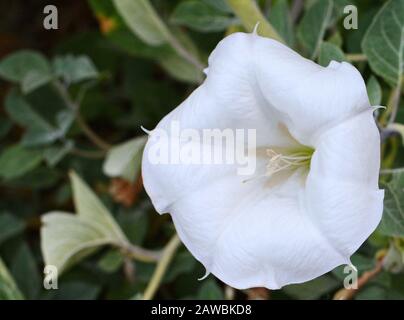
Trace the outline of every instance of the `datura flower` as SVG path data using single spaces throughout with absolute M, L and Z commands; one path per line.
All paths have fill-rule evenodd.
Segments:
M 325 68 L 303 57 L 279 42 L 253 34 L 235 33 L 222 40 L 210 56 L 205 80 L 183 103 L 162 119 L 155 129 L 149 132 L 149 139 L 145 147 L 142 164 L 142 172 L 145 188 L 158 213 L 170 213 L 179 236 L 186 247 L 206 269 L 228 285 L 240 289 L 255 287 L 280 288 L 287 284 L 304 282 L 317 277 L 342 264 L 350 264 L 350 257 L 376 228 L 381 219 L 384 192 L 377 187 L 380 164 L 380 137 L 363 79 L 358 71 L 349 63 L 333 61 Z M 181 130 L 192 129 L 201 132 L 206 129 L 256 129 L 255 152 L 250 155 L 256 162 L 256 171 L 248 176 L 237 173 L 238 163 L 207 164 L 157 163 L 149 156 L 159 140 L 155 138 L 156 132 L 166 131 L 171 142 L 177 138 L 170 130 L 172 122 L 179 122 Z M 189 141 L 181 140 L 179 145 L 186 145 Z

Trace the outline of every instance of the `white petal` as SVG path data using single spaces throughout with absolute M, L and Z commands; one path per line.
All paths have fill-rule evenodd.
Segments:
M 287 47 L 273 40 L 256 37 L 253 54 L 257 61 L 256 68 L 258 83 L 265 98 L 269 104 L 278 110 L 286 114 L 285 121 L 290 131 L 302 144 L 313 145 L 312 139 L 318 135 L 324 128 L 340 122 L 365 110 L 370 106 L 364 81 L 357 69 L 346 62 L 340 63 L 332 61 L 327 68 L 318 65 L 309 60 L 305 59 Z
M 272 188 L 266 188 L 261 184 L 245 185 L 241 188 L 232 181 L 219 181 L 175 203 L 171 209 L 173 218 L 180 238 L 197 259 L 202 262 L 207 270 L 229 285 L 239 289 L 254 287 L 265 287 L 276 290 L 286 284 L 304 282 L 327 272 L 340 264 L 347 263 L 348 259 L 335 250 L 312 223 L 304 209 L 300 196 L 304 190 L 301 175 L 298 171 L 286 184 Z
M 376 226 L 380 218 L 383 194 L 378 191 L 377 178 L 379 167 L 379 136 L 369 109 L 369 104 L 362 78 L 354 68 L 347 64 L 332 63 L 327 69 L 305 59 L 279 43 L 258 36 L 238 33 L 223 40 L 210 56 L 208 76 L 205 82 L 183 103 L 160 122 L 156 128 L 168 130 L 173 120 L 179 121 L 182 128 L 206 129 L 253 128 L 257 130 L 258 146 L 291 146 L 295 142 L 282 133 L 278 124 L 284 123 L 298 141 L 316 147 L 307 181 L 302 180 L 302 172 L 298 171 L 281 184 L 275 184 L 273 180 L 253 180 L 243 184 L 244 177 L 236 175 L 237 165 L 153 165 L 146 156 L 155 143 L 152 132 L 144 153 L 142 171 L 145 188 L 159 213 L 170 212 L 179 235 L 192 254 L 212 273 L 231 286 L 238 288 L 261 286 L 275 289 L 287 284 L 302 282 L 316 277 L 343 263 L 348 263 L 350 254 L 358 247 Z M 258 158 L 258 167 L 265 167 L 265 160 Z
M 382 213 L 384 192 L 378 189 L 378 176 L 380 164 L 380 136 L 372 114 L 372 110 L 368 110 L 347 121 L 328 130 L 316 141 L 316 150 L 311 162 L 311 167 L 306 184 L 306 197 L 307 209 L 316 225 L 336 248 L 340 252 L 348 257 L 355 252 L 358 248 L 374 230 L 380 221 Z

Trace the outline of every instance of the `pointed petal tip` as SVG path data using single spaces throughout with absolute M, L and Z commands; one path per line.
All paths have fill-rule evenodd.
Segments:
M 140 126 L 141 130 L 144 131 L 147 135 L 151 135 L 152 131 L 153 130 L 149 130 L 145 128 L 142 126 Z
M 196 280 L 201 281 L 207 278 L 210 274 L 210 273 L 206 268 L 205 273 L 202 277 L 201 277 Z
M 260 22 L 258 21 L 254 27 L 254 28 L 252 32 L 252 33 L 254 36 L 258 36 L 258 31 L 257 33 Z
M 386 106 L 371 106 L 372 110 L 372 112 L 373 112 L 379 109 L 387 109 Z

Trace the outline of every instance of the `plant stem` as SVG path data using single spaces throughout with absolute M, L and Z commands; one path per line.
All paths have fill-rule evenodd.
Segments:
M 176 251 L 181 243 L 180 238 L 176 235 L 175 234 L 171 240 L 168 243 L 164 249 L 162 256 L 157 265 L 154 273 L 149 283 L 148 284 L 143 296 L 143 300 L 152 300 L 159 286 L 168 267 L 170 263 L 173 258 Z
M 367 59 L 366 55 L 362 54 L 346 54 L 346 57 L 348 61 L 353 62 L 358 62 L 367 61 Z
M 201 72 L 205 69 L 205 65 L 199 61 L 200 60 L 196 57 L 190 52 L 179 42 L 175 36 L 170 33 L 167 35 L 168 41 L 172 47 L 177 53 L 179 56 L 183 58 L 188 62 L 193 65 Z
M 101 150 L 102 151 L 85 150 L 74 147 L 70 151 L 71 154 L 79 156 L 85 158 L 93 159 L 97 159 L 104 158 L 105 156 L 105 152 Z
M 80 105 L 72 100 L 69 93 L 67 89 L 59 80 L 55 80 L 53 83 L 55 87 L 63 101 L 70 109 L 74 111 L 76 116 L 75 118 L 77 123 L 89 140 L 101 150 L 106 151 L 110 149 L 111 145 L 109 144 L 100 137 L 90 128 L 81 115 L 80 110 Z
M 123 254 L 124 255 L 128 258 L 134 259 L 139 261 L 148 263 L 153 262 L 159 262 L 163 257 L 164 251 L 160 250 L 151 250 L 145 249 L 135 245 L 129 244 L 123 246 L 121 246 L 120 249 Z
M 398 173 L 404 173 L 404 168 L 397 168 L 393 169 L 384 169 L 380 170 L 380 174 L 383 175 Z
M 106 142 L 91 129 L 84 119 L 79 111 L 80 110 L 77 110 L 76 115 L 76 121 L 77 123 L 80 127 L 89 140 L 100 149 L 104 151 L 108 151 L 111 147 L 111 145 L 110 144 Z
M 250 33 L 259 22 L 260 24 L 258 33 L 266 37 L 274 39 L 283 43 L 285 42 L 282 38 L 274 28 L 263 15 L 259 8 L 254 0 L 227 0 L 228 5 L 231 7 L 234 12 L 240 19 L 245 28 Z
M 400 99 L 401 93 L 401 87 L 402 77 L 400 77 L 397 86 L 392 92 L 391 101 L 389 101 L 390 116 L 388 121 L 388 125 L 392 124 L 395 120 L 397 115 Z

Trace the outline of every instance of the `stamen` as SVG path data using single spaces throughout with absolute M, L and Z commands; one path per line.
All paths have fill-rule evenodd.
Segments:
M 267 154 L 270 158 L 269 162 L 267 166 L 267 170 L 266 175 L 269 176 L 286 169 L 291 169 L 299 167 L 308 165 L 310 162 L 312 154 L 309 152 L 298 152 L 286 155 L 279 153 L 272 149 L 268 149 Z

